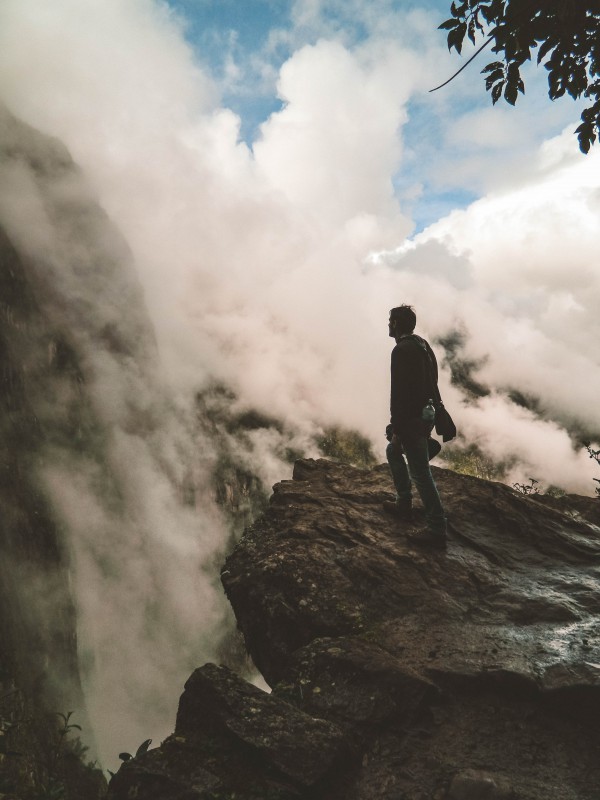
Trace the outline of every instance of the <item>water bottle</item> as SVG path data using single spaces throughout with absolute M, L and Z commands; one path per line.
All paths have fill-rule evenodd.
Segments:
M 434 422 L 435 418 L 435 409 L 434 404 L 432 399 L 429 399 L 427 403 L 424 407 L 422 413 L 422 418 L 425 422 L 430 424 Z

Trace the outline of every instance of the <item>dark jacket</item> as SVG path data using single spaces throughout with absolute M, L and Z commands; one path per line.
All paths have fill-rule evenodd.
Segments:
M 421 420 L 421 413 L 428 400 L 439 397 L 436 392 L 438 373 L 437 361 L 431 348 L 425 340 L 415 334 L 411 334 L 401 338 L 392 351 L 391 360 L 391 398 L 390 405 L 392 426 L 395 433 L 401 436 L 413 432 L 427 435 Z

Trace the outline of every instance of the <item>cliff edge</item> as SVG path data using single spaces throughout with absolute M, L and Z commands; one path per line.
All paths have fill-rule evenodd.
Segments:
M 385 514 L 381 503 L 392 495 L 387 465 L 365 470 L 321 460 L 297 461 L 292 480 L 276 484 L 268 511 L 247 531 L 223 567 L 222 580 L 253 659 L 272 688 L 269 695 L 222 667 L 207 664 L 193 673 L 180 700 L 175 733 L 159 747 L 126 763 L 111 783 L 108 797 L 171 800 L 210 798 L 245 800 L 403 800 L 599 800 L 600 784 L 600 504 L 595 498 L 524 496 L 503 485 L 435 468 L 435 477 L 452 525 L 446 553 L 411 546 L 405 537 L 410 526 Z

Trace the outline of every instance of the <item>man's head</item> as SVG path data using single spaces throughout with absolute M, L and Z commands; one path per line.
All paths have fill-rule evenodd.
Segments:
M 413 308 L 408 305 L 401 305 L 390 310 L 389 323 L 389 336 L 396 338 L 400 336 L 413 333 L 416 323 L 416 315 Z

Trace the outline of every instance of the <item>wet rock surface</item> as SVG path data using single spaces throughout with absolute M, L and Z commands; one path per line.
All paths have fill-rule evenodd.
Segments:
M 208 665 L 194 672 L 181 699 L 176 731 L 161 747 L 124 766 L 112 783 L 110 797 L 169 798 L 307 798 L 314 800 L 457 800 L 509 798 L 516 800 L 599 800 L 600 784 L 600 503 L 593 498 L 523 496 L 506 486 L 438 469 L 434 473 L 451 523 L 447 552 L 414 547 L 405 537 L 415 526 L 385 514 L 381 501 L 391 498 L 391 482 L 385 464 L 366 471 L 325 461 L 297 461 L 293 480 L 275 485 L 268 512 L 248 530 L 223 567 L 222 580 L 253 659 L 274 691 L 268 696 L 222 668 Z

